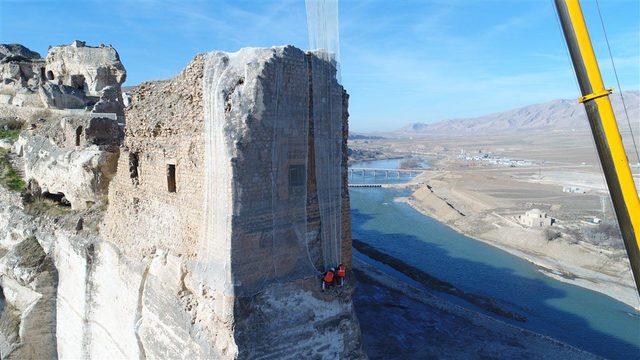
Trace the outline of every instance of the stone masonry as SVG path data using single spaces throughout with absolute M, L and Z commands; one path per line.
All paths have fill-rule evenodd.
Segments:
M 182 309 L 161 309 L 176 316 L 188 315 L 194 325 L 186 326 L 213 337 L 216 341 L 192 339 L 185 335 L 179 342 L 188 343 L 200 353 L 233 358 L 363 357 L 359 329 L 351 303 L 354 282 L 349 276 L 346 286 L 321 293 L 318 273 L 307 269 L 323 269 L 320 241 L 320 221 L 316 191 L 313 113 L 309 108 L 314 87 L 321 85 L 311 81 L 314 68 L 329 77 L 338 111 L 334 117 L 339 129 L 347 130 L 347 94 L 336 81 L 333 65 L 292 47 L 277 47 L 268 49 L 243 49 L 236 53 L 215 53 L 196 56 L 186 69 L 171 80 L 141 84 L 132 94 L 131 105 L 126 111 L 127 123 L 117 174 L 110 185 L 109 206 L 101 231 L 105 239 L 114 244 L 128 261 L 145 261 L 159 257 L 176 259 L 178 287 L 185 290 L 173 294 L 175 303 L 183 303 Z M 205 168 L 205 83 L 207 55 L 215 63 L 210 71 L 220 71 L 218 94 L 224 99 L 224 155 L 214 161 L 230 168 L 229 172 L 213 170 L 219 184 L 227 184 L 229 192 L 221 186 L 218 207 L 231 210 L 229 233 L 208 237 L 203 224 L 206 181 Z M 285 208 L 273 213 L 273 194 L 285 200 L 295 198 L 295 185 L 285 176 L 273 181 L 273 171 L 295 172 L 301 166 L 306 172 L 306 196 L 302 208 L 307 213 L 305 243 L 302 247 L 290 232 L 271 224 L 284 224 L 294 210 Z M 346 132 L 342 139 L 342 198 L 342 259 L 350 267 L 351 247 L 348 192 L 346 188 Z M 144 311 L 138 327 L 147 331 L 137 334 L 143 344 L 159 334 L 158 329 L 176 327 L 165 319 L 145 319 Z M 289 150 L 274 170 L 272 159 L 276 127 L 292 133 L 279 139 Z M 219 276 L 211 277 L 201 268 L 211 261 Z M 141 274 L 144 288 L 156 277 L 147 271 Z M 201 253 L 210 244 L 214 253 L 208 258 Z M 300 135 L 297 123 L 302 124 L 307 132 Z M 173 343 L 167 347 L 180 352 L 181 347 Z

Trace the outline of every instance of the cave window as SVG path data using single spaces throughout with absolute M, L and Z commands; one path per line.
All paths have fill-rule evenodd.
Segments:
M 72 87 L 73 87 L 79 90 L 84 90 L 85 82 L 85 77 L 82 75 L 72 75 L 71 78 Z
M 71 203 L 68 201 L 63 193 L 56 193 L 42 192 L 42 197 L 54 203 L 59 206 L 66 207 L 71 207 Z
M 76 146 L 80 146 L 80 142 L 83 129 L 82 126 L 80 126 L 76 128 L 75 140 L 75 144 Z
M 134 185 L 138 185 L 139 183 L 139 174 L 138 170 L 139 166 L 139 156 L 137 152 L 134 152 L 129 154 L 129 165 L 130 177 Z
M 289 188 L 303 186 L 305 183 L 305 179 L 306 171 L 304 165 L 289 165 Z
M 173 164 L 168 164 L 167 167 L 167 176 L 168 192 L 173 193 L 177 192 L 176 191 L 176 166 Z
M 54 75 L 52 71 L 50 70 L 46 72 L 47 76 L 47 79 L 50 80 L 54 80 Z

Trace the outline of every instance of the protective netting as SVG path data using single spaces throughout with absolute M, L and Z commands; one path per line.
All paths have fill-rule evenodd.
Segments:
M 265 88 L 265 107 L 274 109 L 273 115 L 262 120 L 271 127 L 271 198 L 272 226 L 273 262 L 275 278 L 281 282 L 315 275 L 316 271 L 309 253 L 307 217 L 308 155 L 308 90 L 306 58 L 300 50 L 285 52 L 288 58 L 295 53 L 296 61 L 280 60 L 267 68 L 267 74 L 273 74 L 273 80 Z
M 305 0 L 307 19 L 309 49 L 314 52 L 322 59 L 333 62 L 336 68 L 336 79 L 341 83 L 340 64 L 339 18 L 338 13 L 338 0 Z
M 338 42 L 337 1 L 307 0 L 310 42 L 314 55 L 309 55 L 292 47 L 278 47 L 267 49 L 247 48 L 234 53 L 213 52 L 205 55 L 203 87 L 205 134 L 205 170 L 202 236 L 198 261 L 203 279 L 212 290 L 238 296 L 253 295 L 273 282 L 288 281 L 317 275 L 320 269 L 316 268 L 321 256 L 324 269 L 341 264 L 342 212 L 342 138 L 343 89 L 337 81 L 339 50 Z M 314 166 L 320 223 L 320 246 L 317 245 L 317 229 L 308 229 L 308 201 L 315 197 L 308 194 L 308 166 Z M 313 124 L 315 164 L 308 164 L 310 120 Z
M 342 98 L 342 88 L 335 82 L 333 74 L 337 70 L 329 63 L 313 58 L 312 62 L 313 94 L 312 98 L 313 108 L 312 113 L 314 124 L 314 141 L 316 182 L 321 225 L 321 239 L 324 268 L 335 267 L 341 263 L 342 218 Z
M 323 261 L 325 269 L 341 264 L 342 211 L 342 88 L 334 79 L 340 80 L 339 60 L 340 56 L 338 14 L 338 0 L 306 0 L 309 47 L 318 58 L 312 57 L 310 62 L 312 77 L 312 116 L 314 124 L 315 165 L 317 189 L 321 224 L 321 238 Z
M 307 173 L 308 151 L 309 90 L 307 58 L 303 52 L 291 47 L 278 47 L 269 49 L 246 49 L 230 54 L 215 52 L 206 55 L 204 68 L 205 146 L 205 193 L 202 247 L 199 262 L 207 283 L 216 285 L 216 289 L 239 296 L 254 295 L 270 283 L 288 281 L 317 275 L 308 249 L 307 208 Z
M 224 94 L 222 90 L 227 87 L 225 75 L 228 69 L 225 65 L 224 57 L 215 52 L 205 54 L 205 59 L 203 84 L 204 132 L 205 151 L 204 158 L 204 187 L 202 237 L 198 254 L 198 265 L 202 276 L 206 283 L 212 290 L 231 295 L 233 291 L 231 278 L 230 259 L 231 244 L 230 240 L 232 215 L 231 188 L 229 182 L 232 176 L 231 163 L 225 133 Z

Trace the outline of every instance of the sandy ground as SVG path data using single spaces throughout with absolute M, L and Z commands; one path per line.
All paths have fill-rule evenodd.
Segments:
M 528 228 L 514 220 L 518 213 L 514 210 L 518 205 L 508 206 L 513 198 L 503 202 L 487 194 L 487 191 L 471 190 L 454 181 L 447 181 L 449 173 L 429 180 L 429 185 L 419 185 L 410 198 L 400 199 L 424 214 L 435 218 L 463 234 L 502 249 L 536 264 L 540 270 L 557 279 L 598 291 L 638 309 L 640 305 L 624 250 L 599 247 L 584 242 L 574 243 L 562 238 L 548 241 L 544 230 Z M 476 188 L 484 181 L 502 189 L 506 188 L 504 182 L 498 181 L 494 178 L 484 179 L 474 176 L 472 182 Z

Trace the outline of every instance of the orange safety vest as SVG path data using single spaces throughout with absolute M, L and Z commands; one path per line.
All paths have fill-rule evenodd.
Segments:
M 332 271 L 328 271 L 325 275 L 323 280 L 325 281 L 323 282 L 329 283 L 333 282 L 334 274 Z
M 338 269 L 337 272 L 337 276 L 342 278 L 346 276 L 346 271 L 345 267 L 341 265 Z

